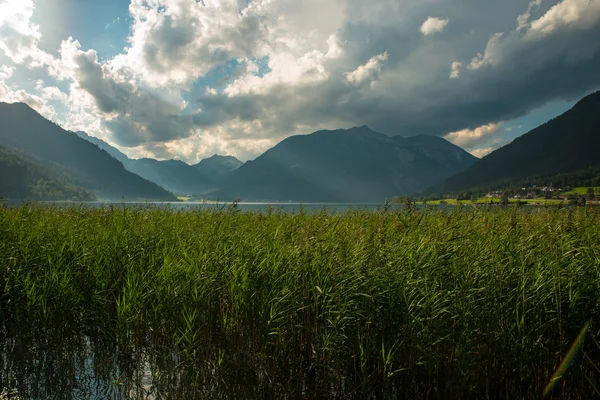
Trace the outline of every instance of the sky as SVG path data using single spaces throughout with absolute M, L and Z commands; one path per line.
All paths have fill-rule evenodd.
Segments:
M 480 158 L 568 109 L 582 97 L 600 89 L 600 0 L 254 0 L 0 0 L 0 101 L 26 103 L 67 130 L 82 131 L 109 142 L 133 158 L 179 159 L 193 164 L 214 154 L 233 155 L 245 161 L 256 157 L 288 136 L 363 125 L 389 135 L 409 136 L 423 134 L 442 136 Z

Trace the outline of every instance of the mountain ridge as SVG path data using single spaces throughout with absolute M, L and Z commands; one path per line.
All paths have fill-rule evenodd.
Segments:
M 81 138 L 73 132 L 66 131 L 56 124 L 46 119 L 26 104 L 22 103 L 0 103 L 0 119 L 3 123 L 0 127 L 0 142 L 4 145 L 41 160 L 58 165 L 66 172 L 62 176 L 73 185 L 91 190 L 98 194 L 100 198 L 113 199 L 143 199 L 165 201 L 177 200 L 173 195 L 153 183 L 142 178 L 126 170 L 122 164 L 112 156 L 94 144 Z
M 197 164 L 191 165 L 180 160 L 171 159 L 167 160 L 158 160 L 151 158 L 132 159 L 117 149 L 101 139 L 91 136 L 80 130 L 77 135 L 95 144 L 121 162 L 127 170 L 157 184 L 167 190 L 180 195 L 190 195 L 194 196 L 206 194 L 214 190 L 224 182 L 236 168 L 229 165 L 238 166 L 244 163 L 231 156 L 223 156 L 215 155 L 201 161 Z M 206 168 L 206 161 L 211 164 Z M 215 164 L 215 160 L 220 161 Z
M 427 139 L 436 146 L 420 144 L 424 140 L 385 135 L 363 126 L 342 130 L 322 130 L 307 134 L 288 137 L 253 161 L 249 161 L 239 168 L 223 188 L 215 193 L 215 197 L 222 199 L 240 198 L 253 200 L 353 202 L 379 202 L 397 195 L 409 194 L 418 189 L 424 189 L 426 184 L 441 180 L 476 161 L 475 157 L 442 138 Z
M 465 170 L 425 190 L 424 195 L 434 194 L 455 193 L 462 191 L 502 189 L 511 184 L 525 181 L 530 178 L 572 172 L 600 165 L 600 90 L 581 99 L 571 109 L 524 134 L 515 139 L 510 143 L 496 150 Z

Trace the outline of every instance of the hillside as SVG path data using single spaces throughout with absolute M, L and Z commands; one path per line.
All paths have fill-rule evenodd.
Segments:
M 0 146 L 0 196 L 5 199 L 60 200 L 76 200 L 81 201 L 94 200 L 93 194 L 80 188 L 72 186 L 46 166 L 40 165 L 13 151 L 3 146 Z
M 482 190 L 501 189 L 528 180 L 535 180 L 545 176 L 545 181 L 551 181 L 556 176 L 600 166 L 600 92 L 596 92 L 579 101 L 572 109 L 525 134 L 507 145 L 493 152 L 465 170 L 426 190 L 425 194 L 445 194 L 474 190 Z
M 230 200 L 237 197 L 249 200 L 326 202 L 381 202 L 396 195 L 409 194 L 423 189 L 450 176 L 474 163 L 477 159 L 463 150 L 441 138 L 421 136 L 407 138 L 385 136 L 364 126 L 347 130 L 319 131 L 312 134 L 289 137 L 253 161 L 249 161 L 237 169 L 224 188 L 216 193 L 215 197 L 222 200 Z
M 106 152 L 89 142 L 47 120 L 27 105 L 20 103 L 12 104 L 0 103 L 0 144 L 14 148 L 20 152 L 45 162 L 52 163 L 64 168 L 68 173 L 63 176 L 70 184 L 94 191 L 100 199 L 120 199 L 137 200 L 141 199 L 156 200 L 177 200 L 174 196 L 157 185 L 142 178 L 126 170 L 122 164 Z

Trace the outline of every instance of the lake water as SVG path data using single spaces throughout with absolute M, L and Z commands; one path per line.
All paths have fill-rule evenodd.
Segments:
M 318 203 L 284 202 L 256 202 L 222 203 L 205 201 L 199 202 L 188 201 L 176 202 L 149 202 L 127 201 L 98 201 L 84 202 L 62 201 L 34 202 L 38 204 L 66 207 L 81 206 L 94 208 L 109 207 L 156 207 L 177 210 L 225 210 L 233 208 L 243 212 L 279 212 L 293 214 L 301 212 L 313 213 L 326 211 L 330 213 L 343 213 L 355 211 L 366 211 L 370 212 L 381 211 L 387 206 L 383 203 Z M 424 205 L 416 205 L 417 210 L 439 210 L 444 211 L 461 210 L 470 211 L 476 208 L 480 210 L 502 208 L 500 204 L 489 205 L 485 204 L 474 205 L 466 202 L 459 206 L 450 204 Z M 576 207 L 569 205 L 548 205 L 528 204 L 520 207 L 521 210 L 532 210 L 544 208 Z M 388 210 L 402 210 L 405 206 L 401 204 L 387 204 Z M 24 204 L 24 201 L 9 201 L 8 205 L 12 207 L 18 207 Z M 588 207 L 600 209 L 600 206 L 593 205 Z M 516 207 L 512 203 L 509 208 Z
M 176 210 L 217 210 L 226 209 L 234 207 L 238 210 L 246 212 L 267 212 L 270 210 L 276 212 L 292 213 L 307 212 L 311 213 L 325 211 L 333 213 L 343 213 L 351 211 L 381 211 L 386 207 L 384 203 L 311 203 L 289 202 L 285 203 L 271 202 L 242 202 L 233 204 L 229 203 L 205 202 L 150 202 L 106 201 L 79 202 L 67 201 L 53 201 L 51 202 L 38 202 L 41 204 L 61 206 L 84 206 L 96 208 L 112 206 L 141 207 L 155 207 L 168 208 Z M 423 206 L 418 204 L 417 209 L 431 208 L 440 209 L 453 209 L 457 207 L 450 205 Z M 398 204 L 388 204 L 388 209 L 400 210 L 405 206 Z M 19 206 L 23 204 L 23 201 L 13 201 L 8 203 L 11 206 Z M 471 204 L 466 206 L 471 208 Z
M 43 326 L 32 326 L 28 329 L 0 327 L 0 400 L 11 399 L 15 400 L 78 399 L 104 400 L 109 399 L 252 399 L 257 398 L 272 399 L 319 398 L 324 390 L 315 385 L 314 378 L 302 377 L 302 371 L 281 371 L 285 377 L 266 377 L 259 366 L 266 361 L 258 359 L 256 365 L 240 365 L 236 356 L 228 357 L 219 363 L 211 359 L 203 361 L 198 359 L 192 361 L 173 346 L 161 346 L 149 337 L 139 338 L 122 343 L 101 334 L 82 327 L 67 327 L 68 321 L 65 325 L 53 324 Z M 324 391 L 335 397 L 339 389 L 331 388 Z
M 307 212 L 320 212 L 325 210 L 329 212 L 368 211 L 372 211 L 383 210 L 384 203 L 307 203 L 291 202 L 287 203 L 267 202 L 246 202 L 234 203 L 200 202 L 185 201 L 187 202 L 163 202 L 107 201 L 77 202 L 69 201 L 49 201 L 47 202 L 37 202 L 40 204 L 62 206 L 85 206 L 95 208 L 114 206 L 139 207 L 155 207 L 168 208 L 176 210 L 217 210 L 226 209 L 234 207 L 240 211 L 257 212 L 263 212 L 274 211 L 290 213 Z M 13 201 L 8 203 L 11 206 L 19 206 L 25 203 L 22 201 Z M 401 208 L 401 205 L 390 205 L 389 208 Z

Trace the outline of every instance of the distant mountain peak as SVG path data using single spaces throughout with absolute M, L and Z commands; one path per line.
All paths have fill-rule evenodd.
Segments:
M 232 156 L 226 155 L 226 156 L 215 154 L 212 156 L 202 160 L 198 163 L 192 166 L 194 168 L 203 176 L 208 179 L 210 179 L 214 182 L 219 185 L 223 184 L 239 167 L 243 165 L 243 162 Z

